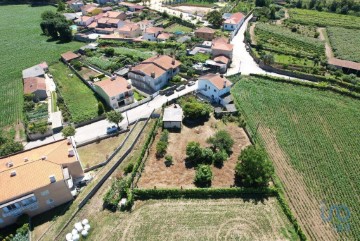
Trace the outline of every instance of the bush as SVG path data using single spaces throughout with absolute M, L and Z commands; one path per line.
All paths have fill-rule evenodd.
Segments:
M 239 160 L 235 168 L 235 180 L 237 185 L 250 186 L 256 186 L 254 187 L 263 186 L 267 186 L 271 178 L 274 173 L 274 168 L 271 162 L 267 159 L 264 150 L 258 149 L 254 146 L 249 146 L 240 153 Z
M 203 150 L 202 148 L 201 155 L 201 163 L 202 163 L 206 164 L 211 165 L 213 161 L 213 157 L 214 153 L 213 153 L 212 149 L 208 148 L 204 148 Z
M 233 144 L 234 144 L 234 140 L 233 140 L 228 132 L 224 130 L 220 130 L 216 132 L 212 137 L 208 138 L 207 143 L 211 144 L 214 151 L 218 151 L 225 150 L 228 154 L 231 153 Z
M 213 157 L 213 161 L 214 165 L 215 166 L 219 168 L 221 168 L 222 167 L 225 160 L 227 160 L 228 156 L 229 155 L 225 152 L 227 151 L 222 150 L 217 152 L 216 152 Z
M 209 165 L 199 165 L 201 166 L 197 167 L 194 181 L 195 185 L 199 187 L 210 187 L 213 176 L 211 169 Z
M 105 112 L 105 109 L 103 103 L 99 101 L 98 104 L 98 113 L 99 117 L 101 115 Z
M 164 162 L 167 167 L 171 166 L 173 163 L 173 157 L 170 155 L 166 155 L 165 158 L 165 162 Z
M 163 157 L 165 156 L 167 147 L 168 145 L 168 136 L 169 134 L 168 130 L 164 130 L 161 135 L 160 139 L 156 146 L 156 155 L 158 158 Z
M 202 150 L 199 143 L 197 142 L 189 142 L 187 145 L 186 149 L 186 153 L 187 157 L 186 156 L 187 161 L 194 163 L 198 162 L 199 161 L 202 155 Z
M 205 103 L 199 101 L 194 98 L 196 97 L 189 97 L 187 98 L 182 98 L 180 101 L 180 105 L 182 106 L 185 118 L 191 119 L 194 120 L 205 120 L 209 118 L 210 116 L 211 110 L 211 106 Z
M 78 60 L 76 60 L 72 62 L 72 64 L 75 70 L 76 70 L 80 71 L 83 66 L 83 64 Z
M 65 137 L 65 138 L 70 136 L 74 136 L 76 132 L 75 128 L 73 126 L 69 125 L 69 126 L 64 127 L 62 131 L 63 137 Z
M 172 82 L 177 83 L 181 82 L 181 77 L 178 75 L 177 75 L 172 78 Z
M 110 57 L 114 56 L 115 51 L 114 48 L 105 48 L 104 51 L 105 56 Z
M 131 173 L 134 167 L 134 164 L 133 163 L 129 163 L 124 169 L 124 173 L 126 174 Z

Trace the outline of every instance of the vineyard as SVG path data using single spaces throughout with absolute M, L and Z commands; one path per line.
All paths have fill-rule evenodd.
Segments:
M 286 20 L 291 22 L 296 23 L 308 25 L 315 25 L 320 27 L 333 26 L 342 27 L 347 28 L 360 29 L 360 17 L 355 16 L 338 14 L 334 13 L 322 12 L 312 10 L 298 9 L 290 9 L 289 11 L 290 19 Z
M 59 63 L 54 64 L 49 67 L 49 70 L 53 76 L 55 81 L 66 104 L 70 112 L 73 122 L 77 123 L 88 120 L 98 116 L 98 100 L 92 90 L 85 85 L 73 72 L 62 63 L 58 62 Z
M 314 38 L 306 37 L 296 33 L 291 32 L 289 29 L 270 24 L 258 23 L 255 28 L 255 33 L 258 44 L 260 44 L 267 49 L 271 49 L 278 52 L 282 52 L 288 54 L 307 56 L 319 56 L 324 55 L 324 43 Z
M 326 29 L 329 37 L 330 43 L 336 57 L 342 59 L 356 62 L 360 62 L 360 30 L 340 28 L 341 27 L 327 27 Z
M 281 180 L 290 202 L 291 207 L 307 235 L 313 240 L 353 240 L 360 236 L 360 217 L 355 214 L 360 213 L 359 201 L 360 197 L 360 163 L 360 101 L 331 92 L 312 89 L 305 87 L 271 81 L 262 78 L 248 77 L 240 80 L 232 90 L 234 96 L 240 108 L 240 112 L 245 116 L 249 128 L 264 146 L 274 163 L 277 175 Z M 339 219 L 334 214 L 332 219 L 328 214 L 332 205 L 342 205 L 348 208 L 351 214 L 350 218 Z
M 47 37 L 41 35 L 41 30 L 39 26 L 41 19 L 40 14 L 46 10 L 57 10 L 51 6 L 31 7 L 27 5 L 3 5 L 0 9 L 0 28 L 2 31 L 2 36 L 0 42 L 0 48 L 2 56 L 0 60 L 0 70 L 1 74 L 0 79 L 0 128 L 15 124 L 18 121 L 22 121 L 23 91 L 23 87 L 21 77 L 21 71 L 43 61 L 51 62 L 58 59 L 61 53 L 79 48 L 84 43 L 72 42 L 64 44 L 57 44 L 55 40 L 49 42 Z

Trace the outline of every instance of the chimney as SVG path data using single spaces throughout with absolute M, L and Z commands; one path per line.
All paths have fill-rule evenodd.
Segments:
M 223 78 L 224 77 L 223 74 L 220 74 L 220 77 Z
M 6 163 L 6 166 L 9 168 L 13 166 L 13 162 L 11 161 L 10 161 Z
M 51 175 L 50 177 L 49 175 L 50 183 L 55 183 L 56 181 L 56 179 L 54 175 Z
M 73 157 L 74 155 L 74 151 L 71 147 L 69 150 L 68 148 L 68 157 Z
M 226 88 L 226 84 L 227 84 L 226 80 L 224 80 L 224 88 Z
M 151 72 L 151 77 L 154 78 L 155 78 L 155 72 Z
M 71 138 L 69 136 L 67 139 L 67 145 L 71 145 L 72 143 Z
M 14 169 L 12 172 L 11 170 L 10 177 L 16 176 L 16 171 Z
M 115 80 L 116 79 L 116 75 L 112 74 L 111 77 L 111 81 Z
M 48 158 L 46 156 L 42 156 L 41 159 L 42 160 L 46 160 Z
M 175 65 L 175 58 L 173 58 L 171 64 L 174 65 Z

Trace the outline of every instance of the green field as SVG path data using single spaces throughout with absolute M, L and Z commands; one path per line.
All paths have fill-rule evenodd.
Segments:
M 320 206 L 323 200 L 329 209 L 329 205 L 346 205 L 352 214 L 348 221 L 350 229 L 346 232 L 339 232 L 343 240 L 353 240 L 360 235 L 360 218 L 356 214 L 360 213 L 359 201 L 360 197 L 360 121 L 360 101 L 352 98 L 339 95 L 332 92 L 313 89 L 306 87 L 276 82 L 260 78 L 249 77 L 241 79 L 231 91 L 240 107 L 240 111 L 245 117 L 248 126 L 253 133 L 257 131 L 260 142 L 264 145 L 275 165 L 276 173 L 281 179 L 295 211 L 301 222 L 311 235 L 312 240 L 326 235 L 318 227 L 314 230 L 309 220 L 317 220 L 320 227 L 323 222 L 321 218 Z M 333 222 L 338 221 L 334 217 Z
M 339 14 L 326 12 L 321 12 L 313 10 L 297 9 L 290 9 L 289 12 L 290 18 L 288 21 L 301 24 L 310 25 L 314 25 L 322 27 L 331 26 L 335 26 L 347 28 L 351 28 L 360 29 L 360 17 Z
M 293 228 L 281 210 L 275 198 L 270 198 L 262 203 L 255 204 L 253 200 L 247 201 L 240 199 L 198 200 L 153 200 L 142 202 L 136 202 L 135 206 L 135 210 L 130 213 L 116 217 L 115 214 L 108 214 L 106 219 L 99 225 L 94 225 L 94 230 L 88 238 L 88 240 L 192 240 L 267 240 L 298 240 Z M 110 228 L 113 232 L 104 232 Z
M 30 67 L 44 61 L 52 62 L 58 59 L 61 53 L 71 50 L 77 49 L 84 44 L 77 42 L 73 42 L 65 44 L 57 44 L 57 42 L 47 42 L 47 37 L 41 35 L 41 31 L 39 24 L 41 20 L 40 16 L 43 11 L 48 10 L 56 10 L 56 8 L 50 6 L 36 7 L 31 7 L 27 5 L 2 5 L 0 8 L 0 27 L 1 31 L 0 46 L 1 57 L 0 62 L 0 128 L 12 125 L 22 119 L 23 91 L 21 76 L 21 71 L 26 68 Z
M 136 49 L 131 49 L 124 47 L 115 47 L 114 50 L 115 50 L 115 54 L 120 55 L 130 55 L 134 57 L 145 59 L 149 58 L 154 55 L 154 53 L 149 51 Z
M 188 33 L 192 32 L 192 29 L 188 27 L 178 24 L 174 24 L 170 26 L 165 29 L 165 31 L 172 33 L 182 32 L 183 33 Z
M 348 29 L 337 27 L 327 27 L 326 29 L 330 41 L 331 47 L 336 57 L 342 59 L 351 61 L 360 62 L 360 30 L 352 29 Z
M 93 91 L 84 84 L 67 66 L 60 62 L 49 66 L 49 70 L 53 76 L 55 81 L 66 104 L 68 108 L 72 118 L 73 122 L 77 123 L 91 119 L 98 116 L 98 100 Z
M 314 38 L 307 37 L 293 32 L 286 28 L 268 24 L 258 23 L 255 28 L 256 40 L 258 44 L 262 44 L 266 48 L 287 54 L 291 54 L 295 55 L 299 54 L 303 56 L 319 56 L 324 55 L 324 43 Z

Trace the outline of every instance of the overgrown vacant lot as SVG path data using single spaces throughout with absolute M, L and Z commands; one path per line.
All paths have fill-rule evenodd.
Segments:
M 360 163 L 360 101 L 331 92 L 318 90 L 300 86 L 275 82 L 259 78 L 247 77 L 240 80 L 232 90 L 234 96 L 247 120 L 247 124 L 254 131 L 258 125 L 258 135 L 274 163 L 276 173 L 281 179 L 292 207 L 309 237 L 314 240 L 353 240 L 360 235 L 360 219 L 358 215 L 360 208 L 359 204 L 360 196 Z M 339 222 L 334 213 L 332 223 L 325 224 L 321 217 L 320 207 L 324 207 L 324 219 L 328 218 L 328 212 L 332 204 L 348 206 L 352 217 L 344 222 L 350 224 L 350 231 L 339 232 L 340 238 L 335 231 L 334 223 Z M 326 206 L 321 206 L 324 200 Z
M 59 45 L 57 42 L 48 42 L 47 37 L 41 35 L 41 30 L 39 25 L 41 20 L 40 16 L 43 11 L 48 10 L 57 10 L 51 6 L 31 7 L 27 5 L 2 5 L 0 8 L 0 27 L 1 31 L 0 46 L 1 57 L 0 62 L 0 128 L 13 124 L 22 119 L 23 89 L 21 71 L 26 68 L 30 67 L 43 61 L 51 62 L 57 60 L 62 52 L 78 49 L 84 43 L 74 42 Z
M 348 29 L 337 27 L 330 27 L 326 28 L 332 48 L 336 57 L 342 59 L 351 61 L 360 62 L 360 30 L 352 29 Z
M 98 116 L 98 101 L 99 101 L 93 91 L 82 82 L 65 64 L 59 62 L 54 64 L 49 67 L 49 71 L 51 72 L 63 98 L 65 102 L 68 107 L 73 121 L 77 123 L 91 119 Z
M 240 199 L 200 200 L 154 200 L 142 202 L 136 202 L 134 211 L 130 213 L 118 214 L 108 213 L 107 219 L 99 225 L 93 225 L 94 229 L 88 239 L 91 240 L 201 240 L 297 240 L 292 227 L 280 209 L 275 198 L 271 198 L 263 203 L 260 202 L 255 204 L 253 200 L 245 201 Z M 108 233 L 103 231 L 108 229 Z M 116 215 L 117 219 L 113 219 Z
M 180 32 L 184 33 L 188 33 L 192 31 L 192 29 L 188 27 L 178 24 L 174 24 L 170 26 L 165 29 L 167 31 L 172 33 L 176 33 Z
M 238 156 L 243 148 L 251 144 L 243 129 L 239 128 L 235 123 L 229 123 L 226 125 L 222 122 L 212 117 L 202 125 L 192 127 L 188 127 L 184 124 L 180 133 L 174 132 L 170 132 L 169 137 L 169 144 L 167 150 L 167 154 L 173 156 L 173 165 L 166 167 L 165 163 L 165 158 L 156 158 L 156 147 L 161 135 L 159 131 L 150 149 L 149 155 L 145 163 L 145 168 L 137 185 L 141 188 L 154 188 L 154 186 L 161 188 L 172 188 L 176 187 L 193 188 L 195 187 L 194 182 L 195 172 L 194 168 L 187 168 L 185 164 L 186 154 L 186 147 L 188 143 L 192 141 L 199 142 L 202 147 L 207 147 L 210 145 L 205 141 L 219 130 L 227 130 L 235 141 L 232 155 L 224 162 L 224 166 L 221 168 L 216 167 L 212 164 L 211 168 L 214 176 L 212 182 L 212 187 L 229 187 L 234 184 L 235 165 L 236 165 Z
M 290 9 L 289 12 L 290 18 L 288 21 L 301 24 L 310 25 L 314 25 L 322 27 L 329 26 L 335 26 L 347 28 L 351 28 L 360 29 L 360 17 L 339 14 L 326 12 L 321 12 L 313 10 L 299 9 Z

